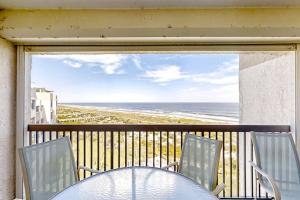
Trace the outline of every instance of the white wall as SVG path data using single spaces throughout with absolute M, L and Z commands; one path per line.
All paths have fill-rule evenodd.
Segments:
M 251 124 L 274 125 L 291 125 L 292 131 L 295 130 L 295 52 L 251 52 L 249 53 L 240 54 L 239 64 L 240 68 L 239 93 L 240 91 L 240 124 Z M 244 149 L 244 136 L 240 137 L 240 155 L 244 155 L 244 151 L 246 151 L 246 165 L 247 169 L 251 169 L 248 161 L 251 157 L 250 135 L 246 134 L 246 149 Z M 241 179 L 240 183 L 241 193 L 244 193 L 243 177 L 247 178 L 248 183 L 251 179 L 251 174 L 241 170 L 240 175 Z M 250 184 L 248 184 L 247 191 L 247 195 L 251 195 L 251 191 Z M 243 158 L 240 159 L 240 169 L 244 168 Z
M 14 199 L 15 184 L 15 137 L 15 119 L 16 93 L 16 49 L 10 42 L 0 39 L 0 96 L 1 100 L 0 107 L 0 200 Z
M 280 52 L 258 52 L 254 53 L 250 53 L 240 54 L 240 124 L 263 124 L 286 125 L 291 125 L 293 129 L 295 122 L 295 53 L 293 52 L 286 53 Z

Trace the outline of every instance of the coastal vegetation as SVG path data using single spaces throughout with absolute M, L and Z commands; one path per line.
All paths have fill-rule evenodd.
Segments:
M 184 134 L 177 132 L 137 132 L 134 131 L 130 132 L 88 132 L 68 133 L 72 141 L 74 154 L 80 165 L 84 165 L 102 171 L 111 169 L 111 152 L 115 153 L 113 162 L 114 168 L 136 165 L 145 165 L 158 167 L 167 165 L 167 161 L 172 162 L 176 160 L 179 161 Z M 99 109 L 90 107 L 86 107 L 63 105 L 58 105 L 57 120 L 59 124 L 223 124 L 225 122 L 200 119 L 193 119 L 175 116 L 161 115 L 150 113 L 130 112 L 111 110 Z M 226 191 L 229 191 L 229 183 L 232 182 L 233 194 L 237 191 L 237 145 L 237 133 L 230 134 L 216 133 L 194 133 L 199 135 L 224 141 L 224 154 L 222 151 L 219 172 L 219 180 L 227 184 Z M 80 177 L 83 178 L 92 175 L 88 173 L 84 174 L 81 170 Z M 111 146 L 111 138 L 115 142 Z M 232 180 L 230 180 L 230 172 L 232 175 Z M 225 172 L 225 180 L 222 179 Z M 225 164 L 221 160 L 226 160 Z M 125 148 L 127 149 L 125 156 Z M 77 145 L 77 140 L 80 143 Z M 230 157 L 231 162 L 228 161 Z
M 112 110 L 107 110 L 94 108 L 74 106 L 59 105 L 58 109 L 57 122 L 64 124 L 222 124 L 226 123 L 215 120 L 195 119 L 183 117 L 163 115 L 152 113 L 129 112 Z

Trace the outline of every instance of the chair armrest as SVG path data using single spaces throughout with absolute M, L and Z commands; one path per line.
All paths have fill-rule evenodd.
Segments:
M 174 162 L 172 163 L 171 163 L 168 165 L 164 167 L 162 167 L 162 169 L 167 170 L 171 167 L 175 166 L 175 171 L 178 171 L 179 163 L 178 162 Z
M 218 185 L 217 185 L 215 189 L 214 189 L 212 193 L 214 194 L 212 195 L 218 196 L 218 194 L 221 194 L 219 193 L 225 189 L 225 185 L 226 184 L 222 183 Z
M 94 174 L 100 173 L 100 171 L 86 167 L 87 166 L 78 166 L 78 171 L 81 170 L 88 171 Z
M 278 187 L 274 179 L 261 169 L 251 161 L 249 162 L 251 166 L 255 169 L 256 173 L 258 173 L 267 179 L 268 181 L 271 185 L 272 189 L 274 193 L 274 196 L 275 200 L 281 200 L 281 195 Z

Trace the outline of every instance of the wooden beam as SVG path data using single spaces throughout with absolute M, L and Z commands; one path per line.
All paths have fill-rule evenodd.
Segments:
M 134 40 L 138 41 L 153 40 L 167 40 L 171 41 L 179 39 L 202 42 L 232 42 L 231 38 L 236 42 L 244 41 L 243 39 L 263 42 L 266 37 L 268 42 L 280 41 L 287 42 L 299 40 L 300 36 L 300 20 L 295 20 L 300 18 L 300 8 L 248 8 L 240 9 L 229 8 L 225 9 L 193 9 L 151 10 L 146 9 L 124 10 L 4 10 L 0 11 L 0 34 L 3 38 L 19 43 L 23 43 L 56 42 L 54 43 L 83 42 L 89 43 L 98 42 L 117 42 Z

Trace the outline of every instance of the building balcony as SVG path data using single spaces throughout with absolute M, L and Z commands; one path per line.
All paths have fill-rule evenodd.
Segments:
M 217 140 L 222 141 L 223 147 L 221 153 L 218 175 L 218 182 L 225 183 L 226 187 L 219 197 L 223 199 L 251 199 L 255 198 L 268 199 L 268 194 L 261 189 L 255 178 L 255 172 L 248 162 L 254 160 L 253 146 L 250 140 L 249 132 L 253 131 L 260 132 L 290 132 L 290 126 L 286 125 L 149 125 L 145 124 L 139 125 L 85 125 L 81 124 L 75 125 L 57 125 L 29 125 L 27 135 L 24 136 L 26 145 L 30 145 L 49 141 L 58 138 L 68 136 L 71 141 L 76 164 L 86 166 L 101 171 L 101 172 L 124 167 L 137 166 L 162 167 L 174 161 L 179 161 L 185 134 L 189 133 Z M 90 172 L 81 172 L 79 176 L 81 180 L 90 176 Z

